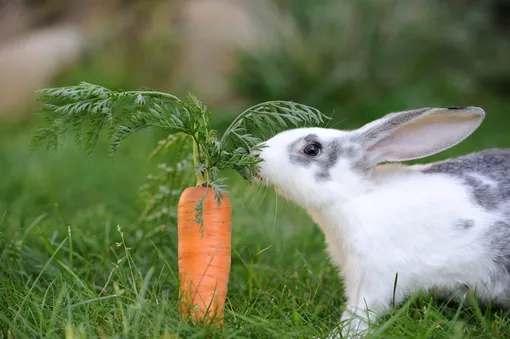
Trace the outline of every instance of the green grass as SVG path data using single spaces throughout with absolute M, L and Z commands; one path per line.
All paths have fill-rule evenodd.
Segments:
M 28 147 L 32 125 L 3 126 L 0 132 L 0 260 L 0 331 L 4 337 L 27 338 L 40 337 L 107 338 L 308 338 L 325 334 L 338 323 L 343 303 L 342 284 L 324 251 L 323 236 L 302 210 L 280 198 L 272 190 L 251 187 L 232 175 L 230 195 L 233 205 L 233 252 L 225 324 L 222 330 L 196 328 L 180 320 L 177 308 L 176 226 L 174 221 L 158 222 L 136 222 L 143 208 L 137 190 L 157 163 L 146 158 L 162 135 L 143 133 L 126 142 L 114 159 L 106 159 L 106 146 L 103 142 L 93 155 L 87 156 L 75 145 L 68 143 L 56 153 L 39 152 L 31 154 Z M 489 311 L 443 304 L 423 294 L 386 317 L 373 333 L 375 338 L 496 338 L 510 332 L 510 316 L 499 310 Z M 489 127 L 454 152 L 461 152 L 484 147 L 509 145 L 504 138 L 493 138 L 497 125 L 489 122 Z

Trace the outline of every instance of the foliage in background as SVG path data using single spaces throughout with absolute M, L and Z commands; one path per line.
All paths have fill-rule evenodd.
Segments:
M 169 134 L 167 138 L 160 140 L 157 146 L 150 155 L 150 159 L 159 156 L 164 157 L 165 160 L 159 163 L 153 173 L 149 174 L 140 189 L 140 197 L 144 207 L 142 212 L 138 220 L 140 222 L 168 222 L 172 224 L 177 224 L 177 208 L 179 197 L 184 189 L 193 185 L 194 176 L 191 170 L 192 166 L 192 150 L 189 143 L 181 142 L 177 145 L 173 144 L 180 141 L 175 135 Z M 170 159 L 176 159 L 175 163 Z
M 276 2 L 283 12 L 290 12 L 295 20 L 297 33 L 292 37 L 281 33 L 279 47 L 269 50 L 239 53 L 240 68 L 232 80 L 241 94 L 254 101 L 261 101 L 277 98 L 288 100 L 297 100 L 325 111 L 330 111 L 342 108 L 341 117 L 366 120 L 366 109 L 378 103 L 398 100 L 400 108 L 416 107 L 440 104 L 452 99 L 457 100 L 478 95 L 482 91 L 498 91 L 506 96 L 510 79 L 510 69 L 507 58 L 510 51 L 510 40 L 495 28 L 486 6 L 475 6 L 458 9 L 450 2 L 437 1 L 351 0 L 298 1 L 289 0 Z

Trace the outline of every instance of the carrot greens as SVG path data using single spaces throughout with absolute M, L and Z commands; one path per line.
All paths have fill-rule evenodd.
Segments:
M 192 164 L 196 179 L 196 186 L 206 186 L 214 188 L 218 201 L 226 190 L 225 179 L 220 176 L 220 171 L 227 168 L 232 169 L 248 180 L 252 178 L 260 160 L 250 156 L 250 150 L 258 147 L 264 138 L 287 128 L 322 124 L 329 118 L 316 109 L 302 104 L 286 101 L 270 101 L 250 107 L 236 117 L 221 137 L 211 125 L 211 112 L 194 95 L 189 95 L 184 101 L 173 95 L 148 89 L 143 89 L 136 91 L 118 91 L 82 81 L 79 85 L 38 90 L 39 100 L 43 105 L 38 114 L 44 122 L 37 130 L 32 140 L 32 147 L 46 146 L 48 148 L 57 148 L 69 131 L 74 133 L 76 142 L 89 153 L 93 152 L 102 130 L 107 130 L 110 139 L 108 157 L 113 156 L 123 141 L 135 132 L 148 128 L 158 128 L 168 133 L 169 137 L 158 144 L 156 151 L 169 147 L 181 137 L 192 143 Z

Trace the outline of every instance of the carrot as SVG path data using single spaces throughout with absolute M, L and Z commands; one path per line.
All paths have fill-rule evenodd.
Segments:
M 167 149 L 176 140 L 185 135 L 185 141 L 192 141 L 193 165 L 185 169 L 196 174 L 196 186 L 186 188 L 180 197 L 178 207 L 178 236 L 179 306 L 182 315 L 191 315 L 194 320 L 218 320 L 218 325 L 223 322 L 224 309 L 230 272 L 231 248 L 231 206 L 223 179 L 219 175 L 221 169 L 232 169 L 246 179 L 253 178 L 257 171 L 257 164 L 262 160 L 251 156 L 251 150 L 264 142 L 257 135 L 272 133 L 293 126 L 297 127 L 323 123 L 325 116 L 315 108 L 287 101 L 272 101 L 258 104 L 245 110 L 235 118 L 220 138 L 212 127 L 210 111 L 195 97 L 190 95 L 186 103 L 172 94 L 145 89 L 136 91 L 116 91 L 97 85 L 83 82 L 75 86 L 39 90 L 39 100 L 45 105 L 40 112 L 44 117 L 44 123 L 32 138 L 32 146 L 41 146 L 45 144 L 50 148 L 56 148 L 69 129 L 77 133 L 76 137 L 89 153 L 94 149 L 101 131 L 105 128 L 109 129 L 112 137 L 107 155 L 113 156 L 121 143 L 130 135 L 145 128 L 157 127 L 179 138 L 170 138 L 158 143 L 157 152 Z M 201 223 L 196 222 L 196 207 L 200 205 Z M 222 199 L 216 199 L 217 193 L 221 193 Z
M 230 272 L 231 258 L 231 204 L 228 196 L 223 195 L 219 206 L 211 188 L 201 187 L 189 187 L 181 194 L 178 205 L 178 265 L 180 285 L 179 289 L 180 301 L 180 311 L 185 316 L 190 316 L 196 322 L 206 319 L 211 322 L 215 322 L 218 326 L 223 323 L 224 309 Z M 196 213 L 195 208 L 203 197 L 203 225 L 196 221 Z

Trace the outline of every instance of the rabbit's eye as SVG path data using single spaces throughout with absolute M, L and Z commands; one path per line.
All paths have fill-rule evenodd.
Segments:
M 307 145 L 303 150 L 304 153 L 309 156 L 317 156 L 320 152 L 320 148 L 318 145 L 314 144 L 309 144 L 311 145 Z

